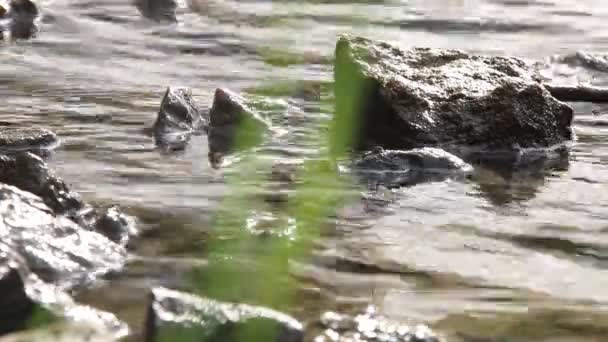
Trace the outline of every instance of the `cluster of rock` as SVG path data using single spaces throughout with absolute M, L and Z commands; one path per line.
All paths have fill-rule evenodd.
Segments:
M 337 154 L 355 151 L 352 169 L 374 186 L 407 186 L 425 182 L 468 177 L 486 155 L 506 154 L 520 161 L 539 159 L 525 157 L 527 150 L 549 149 L 572 139 L 573 108 L 559 100 L 602 100 L 607 95 L 604 89 L 562 87 L 543 83 L 531 64 L 518 58 L 473 56 L 458 50 L 422 49 L 402 50 L 390 44 L 345 36 L 337 42 L 335 65 L 335 93 L 336 103 L 332 147 Z M 37 307 L 46 308 L 61 316 L 90 322 L 103 328 L 101 340 L 125 336 L 127 327 L 112 315 L 75 304 L 65 291 L 87 285 L 108 272 L 119 271 L 126 261 L 128 241 L 137 233 L 133 219 L 115 207 L 100 209 L 86 203 L 49 169 L 43 157 L 60 142 L 54 133 L 45 128 L 0 128 L 0 244 L 1 334 L 21 329 Z M 412 328 L 384 318 L 371 311 L 352 316 L 326 312 L 318 321 L 304 324 L 287 315 L 264 307 L 220 302 L 163 288 L 151 289 L 145 332 L 146 341 L 166 340 L 183 332 L 202 340 L 233 341 L 252 325 L 273 331 L 272 340 L 283 342 L 313 341 L 382 341 L 437 342 L 439 338 L 424 326 Z M 271 125 L 249 105 L 248 100 L 226 89 L 216 89 L 211 109 L 205 110 L 197 105 L 190 89 L 170 86 L 165 92 L 152 130 L 157 146 L 166 151 L 184 150 L 194 134 L 207 134 L 210 164 L 220 167 L 224 155 L 259 144 L 272 129 Z M 28 38 L 35 34 L 39 9 L 29 0 L 11 0 L 7 9 L 0 7 L 0 38 L 8 31 L 12 39 Z M 176 2 L 170 0 L 139 0 L 135 3 L 143 14 L 156 20 L 175 21 Z M 294 166 L 284 167 L 277 165 L 272 174 L 278 179 L 294 182 Z M 601 66 L 604 61 L 583 58 L 584 63 Z M 70 334 L 88 334 L 71 327 Z
M 172 151 L 185 149 L 192 135 L 197 134 L 207 133 L 209 149 L 209 160 L 214 167 L 220 166 L 224 155 L 236 150 L 254 146 L 260 143 L 270 128 L 270 123 L 248 106 L 246 99 L 226 89 L 218 88 L 215 92 L 212 108 L 208 111 L 203 110 L 195 103 L 190 89 L 181 87 L 169 87 L 163 97 L 153 129 L 156 142 L 162 149 Z
M 59 316 L 82 320 L 111 329 L 116 336 L 126 334 L 127 328 L 112 315 L 75 304 L 64 291 L 89 285 L 100 276 L 112 271 L 119 271 L 124 265 L 127 255 L 126 247 L 130 237 L 136 234 L 135 221 L 115 207 L 103 209 L 95 208 L 83 201 L 78 194 L 70 190 L 63 180 L 53 173 L 39 154 L 59 144 L 56 135 L 46 129 L 5 127 L 0 130 L 0 287 L 3 291 L 2 315 L 6 315 L 1 328 L 6 332 L 21 328 L 30 318 L 36 307 L 42 307 Z

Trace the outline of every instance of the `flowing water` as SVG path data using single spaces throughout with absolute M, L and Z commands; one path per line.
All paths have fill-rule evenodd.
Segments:
M 60 176 L 91 203 L 119 205 L 138 219 L 142 235 L 132 249 L 133 256 L 125 271 L 77 294 L 77 300 L 113 312 L 130 324 L 136 340 L 144 318 L 147 288 L 158 285 L 191 290 L 192 270 L 207 268 L 208 236 L 219 233 L 213 219 L 236 190 L 226 180 L 231 172 L 245 174 L 238 186 L 253 194 L 274 191 L 254 179 L 264 178 L 264 168 L 239 169 L 239 161 L 220 171 L 208 166 L 206 137 L 195 137 L 184 152 L 167 153 L 157 150 L 148 129 L 153 124 L 164 89 L 171 84 L 191 87 L 197 101 L 208 109 L 216 87 L 226 87 L 254 98 L 263 114 L 285 133 L 250 153 L 262 160 L 313 160 L 319 156 L 319 139 L 333 110 L 324 101 L 302 94 L 301 88 L 322 89 L 322 98 L 331 98 L 332 54 L 338 34 L 351 33 L 393 42 L 405 48 L 416 46 L 455 48 L 491 55 L 514 55 L 545 62 L 544 74 L 558 83 L 608 85 L 608 65 L 561 64 L 559 57 L 582 51 L 599 56 L 608 48 L 608 6 L 604 0 L 465 0 L 337 1 L 194 0 L 178 3 L 177 24 L 147 20 L 130 0 L 42 0 L 41 32 L 32 40 L 0 45 L 0 119 L 3 125 L 48 127 L 56 132 L 63 142 L 48 161 Z M 452 341 L 606 341 L 608 326 L 608 105 L 576 104 L 574 124 L 577 136 L 565 161 L 539 170 L 479 171 L 475 181 L 429 183 L 371 196 L 391 198 L 375 206 L 355 199 L 327 218 L 330 226 L 315 243 L 314 258 L 294 262 L 289 269 L 299 288 L 285 310 L 304 320 L 328 309 L 348 310 L 374 304 L 382 314 L 407 322 L 425 322 Z M 295 229 L 306 229 L 283 211 L 245 198 L 228 208 L 248 217 L 242 227 L 255 245 L 233 262 L 246 263 L 265 247 L 255 229 L 283 229 L 277 238 L 288 239 Z M 313 188 L 313 199 L 334 191 L 357 193 L 360 189 L 355 182 L 345 189 Z

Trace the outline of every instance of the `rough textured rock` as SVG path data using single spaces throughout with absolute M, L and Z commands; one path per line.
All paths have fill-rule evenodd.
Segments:
M 517 58 L 472 56 L 458 50 L 424 49 L 401 50 L 389 44 L 344 36 L 337 42 L 335 67 L 336 109 L 335 125 L 339 130 L 352 126 L 354 121 L 359 122 L 354 144 L 361 148 L 379 146 L 395 149 L 407 149 L 425 146 L 447 147 L 457 145 L 465 145 L 484 150 L 510 149 L 514 145 L 525 147 L 545 147 L 561 143 L 572 138 L 571 125 L 573 111 L 569 106 L 555 99 L 543 86 L 529 64 Z M 344 150 L 349 140 L 334 146 Z
M 9 24 L 9 28 L 11 39 L 15 40 L 24 39 L 28 39 L 34 36 L 38 32 L 38 28 L 36 24 L 36 20 L 40 13 L 38 8 L 35 3 L 30 0 L 11 0 L 9 3 L 9 8 L 7 14 L 10 20 Z
M 32 151 L 37 152 L 41 150 L 52 149 L 58 145 L 59 141 L 55 133 L 47 129 L 41 128 L 26 128 L 2 127 L 0 130 L 0 153 L 9 153 L 23 151 Z
M 5 184 L 0 184 L 0 241 L 22 256 L 31 270 L 47 282 L 60 283 L 67 287 L 75 286 L 89 283 L 99 275 L 121 269 L 126 259 L 126 252 L 124 248 L 96 232 L 83 228 L 68 218 L 57 214 L 45 204 L 41 198 L 33 194 Z
M 321 327 L 324 331 L 319 336 L 315 338 L 315 342 L 382 342 L 386 341 L 395 342 L 439 342 L 440 340 L 429 328 L 423 325 L 419 325 L 415 327 L 410 327 L 387 319 L 376 314 L 371 307 L 367 312 L 353 317 L 332 312 L 328 312 L 322 315 L 320 322 Z
M 181 87 L 169 87 L 166 91 L 161 103 L 157 118 L 153 128 L 157 145 L 170 150 L 177 150 L 185 148 L 187 143 L 194 132 L 206 128 L 207 124 L 207 120 L 200 112 L 194 100 L 190 89 Z
M 432 181 L 440 181 L 450 178 L 464 177 L 472 173 L 473 167 L 457 157 L 443 150 L 436 148 L 425 147 L 406 151 L 378 149 L 372 152 L 366 154 L 359 160 L 355 162 L 354 167 L 355 171 L 365 179 L 373 186 L 382 185 L 389 187 L 419 184 L 417 183 Z
M 142 15 L 149 19 L 161 22 L 177 22 L 176 12 L 177 6 L 176 2 L 173 0 L 136 0 L 135 3 L 136 6 Z
M 221 163 L 222 156 L 236 149 L 254 146 L 260 143 L 264 135 L 268 130 L 271 125 L 257 113 L 248 106 L 245 99 L 237 94 L 225 89 L 218 88 L 215 93 L 213 104 L 209 114 L 210 119 L 208 136 L 209 144 L 209 158 L 212 165 L 216 166 Z
M 156 288 L 152 290 L 146 325 L 145 340 L 149 342 L 154 341 L 174 340 L 179 336 L 189 336 L 191 340 L 220 342 L 235 341 L 242 341 L 243 334 L 238 339 L 238 332 L 270 331 L 274 341 L 287 342 L 303 341 L 302 325 L 296 320 L 285 314 L 266 308 L 241 304 L 224 303 L 163 288 Z M 257 340 L 272 341 L 268 339 L 255 339 Z M 252 327 L 256 330 L 245 330 Z

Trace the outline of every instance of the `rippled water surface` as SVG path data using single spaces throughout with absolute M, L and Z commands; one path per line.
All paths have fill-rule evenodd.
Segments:
M 225 87 L 244 93 L 259 102 L 262 113 L 285 133 L 253 153 L 262 160 L 312 160 L 320 153 L 317 139 L 331 114 L 331 107 L 298 93 L 303 84 L 331 89 L 333 49 L 338 35 L 348 32 L 393 42 L 403 47 L 422 46 L 462 49 L 477 53 L 518 56 L 545 62 L 545 75 L 558 83 L 608 85 L 608 76 L 599 69 L 558 63 L 559 57 L 582 51 L 599 55 L 608 50 L 608 4 L 603 0 L 537 0 L 255 1 L 192 0 L 178 3 L 177 24 L 161 23 L 145 18 L 130 0 L 42 0 L 41 32 L 32 40 L 0 45 L 0 119 L 3 125 L 51 127 L 63 140 L 49 162 L 70 185 L 92 203 L 116 203 L 138 218 L 143 233 L 133 250 L 133 260 L 125 271 L 78 295 L 78 300 L 114 312 L 137 332 L 143 321 L 146 288 L 157 285 L 186 289 L 191 270 L 206 267 L 204 254 L 214 215 L 233 190 L 225 181 L 227 174 L 238 169 L 238 162 L 225 169 L 215 170 L 208 165 L 206 137 L 195 137 L 184 152 L 169 154 L 157 150 L 147 128 L 153 124 L 163 92 L 168 85 L 190 86 L 199 104 L 209 108 L 215 88 Z M 575 104 L 577 140 L 564 161 L 540 171 L 519 170 L 503 173 L 479 170 L 475 181 L 431 183 L 375 195 L 391 199 L 372 208 L 358 200 L 342 208 L 318 244 L 313 261 L 294 263 L 292 273 L 302 288 L 287 310 L 303 320 L 324 309 L 341 309 L 375 304 L 383 314 L 408 322 L 426 322 L 453 341 L 605 341 L 608 327 L 608 105 Z M 281 229 L 288 238 L 291 229 L 304 229 L 282 212 L 245 199 L 235 207 L 249 217 L 241 229 L 255 231 L 259 226 Z M 274 191 L 252 181 L 250 193 Z M 250 169 L 251 177 L 267 171 Z M 355 183 L 346 192 L 360 191 Z M 317 188 L 319 195 L 332 190 Z

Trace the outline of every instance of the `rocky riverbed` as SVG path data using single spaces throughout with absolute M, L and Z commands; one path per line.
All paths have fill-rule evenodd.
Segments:
M 400 2 L 339 4 L 304 2 L 137 1 L 133 3 L 11 0 L 0 4 L 0 95 L 5 101 L 0 111 L 0 234 L 1 340 L 141 340 L 414 341 L 536 340 L 600 341 L 605 335 L 605 276 L 606 186 L 605 109 L 608 62 L 601 50 L 605 15 L 592 1 L 573 4 L 480 1 L 475 7 L 464 3 Z

